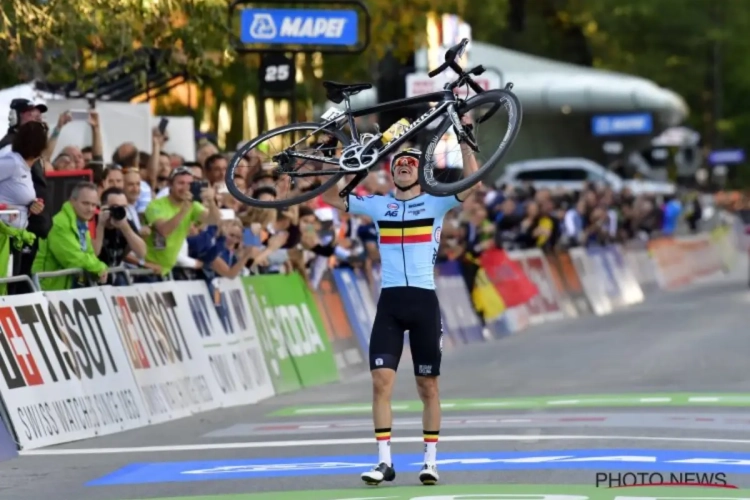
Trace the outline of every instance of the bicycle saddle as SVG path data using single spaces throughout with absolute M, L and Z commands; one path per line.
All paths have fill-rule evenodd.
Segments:
M 338 104 L 342 102 L 346 94 L 351 95 L 355 95 L 364 90 L 372 89 L 373 85 L 369 83 L 356 83 L 348 84 L 329 81 L 324 81 L 323 85 L 327 92 L 327 98 L 334 103 Z

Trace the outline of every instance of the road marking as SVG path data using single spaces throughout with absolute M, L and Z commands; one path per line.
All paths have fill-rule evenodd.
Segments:
M 179 445 L 115 448 L 46 449 L 19 451 L 19 455 L 30 456 L 56 456 L 71 455 L 176 452 L 191 451 L 238 449 L 337 446 L 373 444 L 372 438 L 352 438 L 350 439 L 334 439 L 279 441 L 256 441 L 246 442 Z M 603 440 L 669 442 L 695 443 L 750 444 L 750 439 L 699 438 L 643 436 L 589 435 L 491 435 L 444 436 L 440 438 L 440 443 L 451 442 L 463 442 L 524 441 L 528 442 L 566 440 L 574 441 Z M 394 437 L 391 442 L 398 443 L 423 443 L 423 437 Z

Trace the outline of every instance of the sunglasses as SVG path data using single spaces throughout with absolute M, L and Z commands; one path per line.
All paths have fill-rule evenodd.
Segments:
M 404 166 L 416 168 L 419 164 L 419 160 L 415 158 L 406 156 L 398 159 L 397 160 L 394 166 L 399 167 Z

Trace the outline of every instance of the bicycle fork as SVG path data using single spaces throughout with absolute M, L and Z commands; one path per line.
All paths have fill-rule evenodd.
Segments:
M 478 146 L 472 132 L 472 125 L 464 125 L 463 126 L 453 103 L 448 106 L 448 115 L 450 118 L 459 143 L 464 142 L 475 152 L 479 152 Z

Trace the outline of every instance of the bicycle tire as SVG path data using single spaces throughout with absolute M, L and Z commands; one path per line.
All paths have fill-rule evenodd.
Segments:
M 253 149 L 267 140 L 280 134 L 291 131 L 305 131 L 314 132 L 321 129 L 321 123 L 304 122 L 291 124 L 273 129 L 250 141 L 236 151 L 227 169 L 225 180 L 227 188 L 231 195 L 244 204 L 259 208 L 285 208 L 309 201 L 326 191 L 337 183 L 347 173 L 342 170 L 340 174 L 331 175 L 329 179 L 314 189 L 289 199 L 262 201 L 251 197 L 241 192 L 236 186 L 234 182 L 235 171 L 243 157 Z M 339 130 L 325 130 L 326 134 L 334 136 L 345 146 L 352 141 Z
M 435 162 L 433 154 L 441 138 L 453 125 L 450 117 L 446 116 L 437 128 L 435 133 L 428 142 L 420 161 L 418 172 L 418 181 L 423 191 L 434 196 L 452 196 L 464 191 L 481 181 L 496 165 L 507 152 L 515 141 L 521 126 L 522 118 L 522 108 L 519 100 L 512 92 L 502 89 L 494 89 L 475 95 L 457 107 L 458 114 L 462 115 L 478 106 L 494 103 L 505 106 L 508 111 L 509 120 L 508 129 L 500 145 L 492 156 L 472 175 L 454 182 L 445 183 L 438 181 L 435 177 Z

